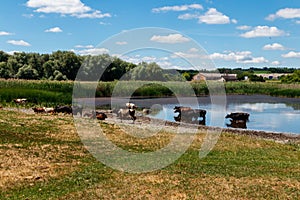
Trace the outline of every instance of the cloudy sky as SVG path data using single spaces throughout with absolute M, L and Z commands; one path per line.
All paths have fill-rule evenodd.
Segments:
M 50 53 L 57 50 L 71 50 L 79 54 L 88 54 L 111 53 L 108 48 L 99 47 L 100 43 L 122 32 L 138 28 L 149 27 L 159 27 L 173 30 L 177 33 L 155 33 L 144 39 L 154 43 L 163 43 L 169 45 L 184 45 L 192 41 L 197 43 L 206 52 L 208 57 L 215 63 L 216 67 L 240 67 L 244 68 L 255 67 L 300 67 L 300 1 L 294 0 L 244 0 L 219 0 L 183 1 L 176 0 L 167 2 L 163 1 L 119 0 L 102 1 L 94 0 L 9 0 L 1 2 L 0 13 L 0 50 L 11 53 L 17 51 L 45 53 Z M 193 47 L 188 49 L 174 50 L 173 54 L 160 56 L 151 50 L 144 54 L 123 56 L 123 58 L 134 62 L 147 61 L 153 61 L 160 62 L 163 67 L 170 67 L 174 66 L 184 68 L 185 66 L 172 63 L 172 58 L 178 56 L 197 57 L 198 49 Z M 129 45 L 134 41 L 134 35 L 132 40 L 121 39 L 114 44 L 123 47 Z

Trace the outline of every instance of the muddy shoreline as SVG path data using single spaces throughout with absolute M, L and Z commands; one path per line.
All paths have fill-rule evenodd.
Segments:
M 206 130 L 213 131 L 221 131 L 221 133 L 229 133 L 249 136 L 257 138 L 272 140 L 279 142 L 286 143 L 299 143 L 300 141 L 300 134 L 287 133 L 273 132 L 264 131 L 252 130 L 243 129 L 227 128 L 216 127 L 200 125 L 196 125 L 184 123 L 174 122 L 156 119 L 154 120 L 160 121 L 160 124 L 164 124 L 165 126 L 178 127 L 178 126 L 187 128 L 191 128 L 195 129 L 196 128 L 200 130 L 201 131 L 208 131 Z M 149 121 L 153 119 L 150 119 L 152 118 L 140 116 L 138 122 L 140 122 L 140 124 L 139 125 L 143 123 L 149 123 Z
M 102 98 L 88 99 L 80 99 L 80 102 L 84 102 L 87 104 L 91 104 L 95 103 L 95 106 L 101 106 L 111 104 L 121 104 L 129 101 L 138 105 L 142 107 L 150 107 L 154 104 L 174 104 L 178 103 L 178 99 L 175 97 L 160 97 L 156 98 L 134 97 L 118 97 L 113 99 L 109 97 L 100 97 Z M 224 96 L 220 96 L 224 99 L 226 104 L 237 103 L 258 103 L 262 102 L 267 103 L 294 103 L 300 103 L 300 98 L 277 97 L 273 96 L 265 95 L 226 95 Z M 199 105 L 211 103 L 211 99 L 210 96 L 197 96 L 199 97 L 177 97 L 179 98 L 187 103 L 191 102 L 195 102 L 195 98 L 198 100 Z M 225 102 L 220 102 L 223 103 Z

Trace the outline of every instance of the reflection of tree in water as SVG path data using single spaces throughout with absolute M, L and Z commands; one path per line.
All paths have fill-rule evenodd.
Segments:
M 286 103 L 286 106 L 291 107 L 295 110 L 300 110 L 300 103 Z

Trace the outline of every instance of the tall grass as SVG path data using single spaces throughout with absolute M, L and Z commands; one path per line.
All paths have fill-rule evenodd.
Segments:
M 273 96 L 292 97 L 300 97 L 300 84 L 284 84 L 276 82 L 256 83 L 258 82 L 229 82 L 225 84 L 226 92 L 228 94 L 246 94 L 250 95 L 255 94 L 261 94 Z
M 13 99 L 18 98 L 24 98 L 28 99 L 29 104 L 51 105 L 62 104 L 71 104 L 72 100 L 72 96 L 73 82 L 46 81 L 12 80 L 0 80 L 0 101 L 4 104 L 11 104 Z
M 79 93 L 75 97 L 108 97 L 112 96 L 125 97 L 131 96 L 140 97 L 161 97 L 184 96 L 201 96 L 210 94 L 209 88 L 205 82 L 158 82 L 136 81 L 116 81 L 112 82 L 86 83 L 79 82 L 75 82 L 75 87 Z M 14 98 L 26 98 L 33 104 L 47 105 L 68 104 L 72 104 L 72 98 L 74 82 L 70 81 L 50 81 L 16 80 L 0 80 L 0 102 L 3 104 L 10 104 Z M 257 83 L 251 82 L 229 82 L 223 84 L 227 94 L 246 94 L 250 95 L 255 94 L 261 94 L 274 96 L 291 97 L 300 97 L 300 84 L 284 84 L 276 82 Z

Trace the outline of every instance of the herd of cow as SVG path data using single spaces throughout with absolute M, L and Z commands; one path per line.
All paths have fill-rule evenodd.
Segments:
M 36 107 L 32 108 L 35 113 L 62 113 L 78 115 L 85 117 L 92 118 L 100 120 L 105 120 L 107 117 L 106 113 L 103 112 L 93 111 L 90 113 L 84 113 L 83 115 L 83 110 L 82 106 L 71 106 L 63 105 L 65 106 L 45 107 Z M 200 109 L 192 109 L 191 107 L 175 106 L 174 109 L 174 113 L 178 115 L 174 117 L 176 122 L 182 122 L 186 123 L 206 125 L 206 110 Z M 224 117 L 226 118 L 230 118 L 230 124 L 227 124 L 228 127 L 239 128 L 247 128 L 246 123 L 249 119 L 249 114 L 242 112 L 235 112 L 229 114 Z M 123 119 L 130 119 L 134 123 L 137 118 L 135 114 L 137 106 L 133 103 L 126 103 L 125 107 L 117 110 L 112 110 L 112 113 L 116 114 L 116 115 L 121 121 L 121 123 Z M 27 99 L 14 99 L 13 101 L 18 104 L 23 104 L 27 102 Z M 143 111 L 144 114 L 149 114 L 150 110 L 145 108 Z

